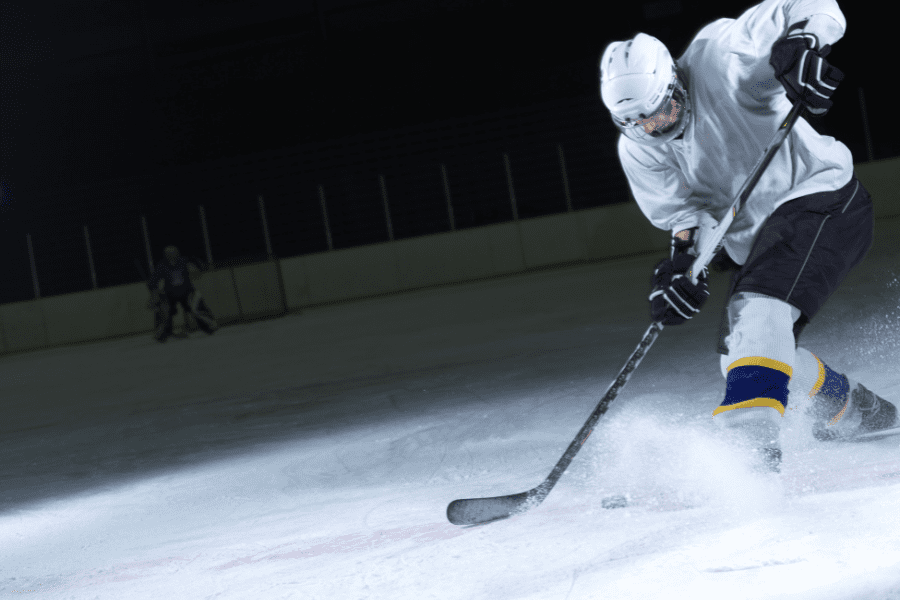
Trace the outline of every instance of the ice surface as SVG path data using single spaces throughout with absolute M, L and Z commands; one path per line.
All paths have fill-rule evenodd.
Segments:
M 288 318 L 224 328 L 215 335 L 157 345 L 146 336 L 0 358 L 0 394 L 5 412 L 0 430 L 0 595 L 34 593 L 36 598 L 418 600 L 737 599 L 900 600 L 900 437 L 852 446 L 814 442 L 802 415 L 789 412 L 783 426 L 784 468 L 780 478 L 754 474 L 741 451 L 722 439 L 709 417 L 724 388 L 714 348 L 724 280 L 713 281 L 714 298 L 694 323 L 666 329 L 552 493 L 538 508 L 514 518 L 475 528 L 454 527 L 444 514 L 453 499 L 522 492 L 542 482 L 647 329 L 647 278 L 655 255 L 530 274 L 311 310 Z M 871 254 L 804 333 L 803 345 L 887 398 L 900 399 L 900 293 L 897 250 L 885 242 Z M 602 497 L 627 494 L 629 507 L 603 510 Z

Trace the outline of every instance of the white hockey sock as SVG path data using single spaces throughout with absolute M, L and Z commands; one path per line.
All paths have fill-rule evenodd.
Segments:
M 795 354 L 792 377 L 789 383 L 789 403 L 788 410 L 806 412 L 811 409 L 813 399 L 821 385 L 821 368 L 819 359 L 805 348 L 797 347 Z
M 714 418 L 725 427 L 742 430 L 743 435 L 750 443 L 759 447 L 776 446 L 781 417 L 788 402 L 788 384 L 792 375 L 795 356 L 793 325 L 796 316 L 795 309 L 785 302 L 760 294 L 741 293 L 732 297 L 728 308 L 731 332 L 726 341 L 730 354 L 721 358 L 721 367 L 727 381 L 726 397 L 713 413 Z

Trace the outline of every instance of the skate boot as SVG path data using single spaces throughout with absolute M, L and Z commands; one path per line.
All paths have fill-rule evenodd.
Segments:
M 897 410 L 895 405 L 875 394 L 860 384 L 858 384 L 851 394 L 857 397 L 854 399 L 861 414 L 861 421 L 859 427 L 859 433 L 866 433 L 878 431 L 896 426 L 897 420 Z
M 852 383 L 843 376 L 843 385 L 829 393 L 819 393 L 814 398 L 814 412 L 816 419 L 813 428 L 813 436 L 820 441 L 837 441 L 865 433 L 869 433 L 897 426 L 897 409 L 892 403 L 875 394 L 859 383 Z

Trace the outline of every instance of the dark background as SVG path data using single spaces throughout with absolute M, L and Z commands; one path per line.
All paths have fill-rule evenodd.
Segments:
M 564 148 L 574 209 L 627 201 L 627 185 L 614 153 L 615 132 L 597 95 L 597 59 L 607 43 L 643 31 L 662 39 L 677 58 L 699 28 L 718 17 L 735 17 L 754 3 L 669 0 L 648 3 L 518 2 L 507 0 L 299 0 L 294 2 L 229 0 L 79 0 L 46 2 L 33 0 L 0 3 L 0 175 L 1 303 L 33 298 L 26 233 L 31 234 L 43 297 L 91 288 L 83 226 L 88 225 L 100 287 L 139 280 L 133 260 L 146 256 L 139 217 L 146 216 L 155 257 L 167 243 L 179 245 L 184 253 L 205 257 L 198 205 L 206 209 L 213 258 L 218 262 L 266 254 L 256 196 L 264 195 L 274 254 L 283 257 L 327 250 L 317 185 L 325 189 L 335 249 L 388 240 L 378 176 L 385 176 L 396 239 L 449 230 L 440 165 L 446 164 L 459 229 L 512 219 L 502 155 L 509 154 L 521 219 L 566 210 L 556 144 Z M 899 155 L 900 151 L 893 114 L 894 54 L 886 52 L 889 21 L 874 18 L 866 3 L 843 3 L 849 30 L 828 59 L 847 74 L 835 96 L 836 108 L 812 125 L 848 144 L 858 163 L 867 160 L 859 88 L 864 88 L 875 160 Z

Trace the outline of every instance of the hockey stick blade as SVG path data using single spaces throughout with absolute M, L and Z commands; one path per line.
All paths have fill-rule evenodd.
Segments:
M 535 490 L 512 495 L 485 498 L 463 499 L 452 501 L 447 509 L 448 520 L 455 525 L 468 526 L 484 524 L 508 518 L 527 510 L 531 495 Z
M 514 516 L 537 506 L 545 499 L 592 432 L 597 422 L 627 382 L 664 327 L 661 323 L 653 323 L 646 331 L 641 341 L 569 446 L 546 479 L 539 485 L 529 491 L 505 496 L 454 500 L 447 508 L 447 519 L 453 524 L 467 526 L 484 524 Z

